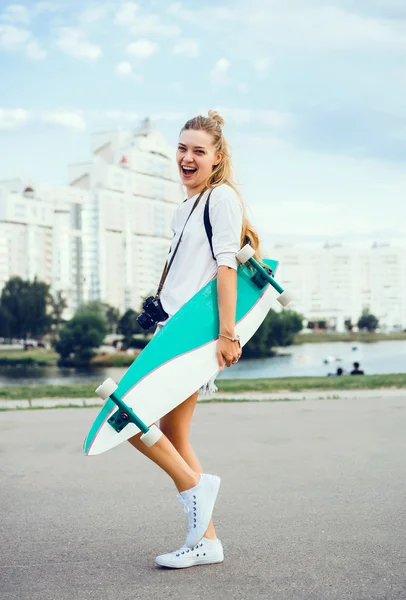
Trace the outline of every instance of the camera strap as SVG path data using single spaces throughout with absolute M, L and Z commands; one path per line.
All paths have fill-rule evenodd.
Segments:
M 183 233 L 188 222 L 192 214 L 198 205 L 200 200 L 207 189 L 204 189 L 199 195 L 194 204 L 184 225 L 177 244 L 172 254 L 170 261 L 165 263 L 164 269 L 161 278 L 155 298 L 159 298 L 166 279 L 175 257 L 182 239 Z

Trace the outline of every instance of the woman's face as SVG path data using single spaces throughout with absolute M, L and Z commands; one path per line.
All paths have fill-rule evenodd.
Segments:
M 219 164 L 221 157 L 221 153 L 216 152 L 213 143 L 212 135 L 202 130 L 183 130 L 180 135 L 177 152 L 177 162 L 182 183 L 192 195 L 202 190 L 215 165 Z

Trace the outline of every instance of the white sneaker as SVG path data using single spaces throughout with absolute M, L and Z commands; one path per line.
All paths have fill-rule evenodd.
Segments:
M 196 546 L 203 537 L 207 529 L 211 519 L 214 506 L 220 486 L 220 478 L 216 476 L 207 474 L 202 474 L 199 482 L 196 486 L 177 495 L 178 498 L 184 503 L 185 511 L 188 515 L 188 522 L 189 532 L 185 544 L 190 548 Z
M 224 560 L 223 548 L 220 540 L 209 540 L 203 537 L 196 546 L 191 548 L 185 545 L 178 550 L 167 554 L 160 555 L 156 557 L 156 563 L 161 566 L 176 568 L 185 568 L 198 565 L 219 563 Z

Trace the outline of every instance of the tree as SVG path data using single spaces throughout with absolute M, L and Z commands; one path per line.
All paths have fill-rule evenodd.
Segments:
M 357 325 L 358 325 L 359 329 L 366 329 L 370 332 L 374 332 L 375 331 L 377 327 L 379 322 L 377 318 L 372 314 L 371 313 L 370 314 L 368 309 L 364 309 L 361 316 L 358 321 Z
M 80 305 L 77 311 L 77 313 L 82 313 L 86 312 L 99 313 L 105 317 L 108 305 L 98 300 L 94 300 L 81 305 Z
M 12 322 L 12 318 L 9 312 L 0 303 L 0 337 L 7 338 L 11 339 L 12 335 L 11 332 Z
M 347 330 L 347 331 L 351 332 L 353 328 L 353 325 L 351 319 L 346 319 L 344 322 L 345 327 Z
M 296 334 L 302 329 L 303 317 L 297 312 L 289 310 L 285 310 L 278 312 L 271 310 L 267 318 L 268 330 L 268 336 L 267 341 L 270 348 L 277 346 L 284 347 L 291 345 L 293 342 Z
M 117 327 L 120 317 L 120 313 L 118 309 L 112 306 L 108 306 L 106 312 L 106 318 L 108 325 L 110 334 L 111 333 L 116 333 Z
M 102 315 L 106 320 L 108 324 L 109 333 L 116 333 L 116 328 L 120 318 L 120 314 L 118 309 L 106 303 L 96 300 L 94 300 L 80 306 L 78 312 L 96 312 Z
M 60 356 L 59 365 L 83 366 L 88 365 L 89 361 L 95 354 L 94 349 L 97 349 L 102 343 L 107 333 L 107 327 L 105 319 L 100 313 L 94 312 L 82 312 L 76 314 L 71 320 L 67 322 L 61 330 L 59 340 L 53 342 L 56 351 Z
M 60 290 L 56 293 L 55 297 L 51 297 L 52 317 L 53 323 L 58 331 L 63 321 L 62 316 L 64 311 L 67 307 L 67 299 L 63 296 L 63 292 Z
M 52 318 L 48 310 L 51 303 L 50 286 L 36 278 L 31 282 L 16 276 L 11 278 L 5 285 L 2 291 L 0 299 L 0 304 L 7 319 L 7 327 L 10 337 L 21 338 L 25 340 L 29 337 L 37 338 L 49 332 L 51 327 Z
M 125 348 L 131 345 L 133 335 L 141 333 L 145 335 L 145 330 L 138 324 L 137 319 L 138 313 L 131 309 L 128 309 L 124 314 L 119 321 L 117 329 L 117 333 L 124 335 L 124 340 L 123 344 Z
M 292 344 L 295 336 L 302 328 L 303 317 L 294 311 L 286 310 L 279 312 L 270 310 L 262 325 L 251 339 L 246 345 L 243 350 L 244 357 L 255 358 L 270 356 L 273 354 L 272 348 L 279 346 L 287 346 Z

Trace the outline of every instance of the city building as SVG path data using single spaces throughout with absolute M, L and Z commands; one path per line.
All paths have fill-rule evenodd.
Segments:
M 294 309 L 304 315 L 307 320 L 312 322 L 325 320 L 338 331 L 345 331 L 344 323 L 348 318 L 354 326 L 365 308 L 378 318 L 380 327 L 390 330 L 406 330 L 406 249 L 392 247 L 387 244 L 374 244 L 368 248 L 352 248 L 337 244 L 326 244 L 321 248 L 316 248 L 275 245 L 272 253 L 280 262 L 278 278 L 295 296 Z
M 90 163 L 70 166 L 69 177 L 72 188 L 89 191 L 94 202 L 89 206 L 81 205 L 80 223 L 82 232 L 82 294 L 85 301 L 100 299 L 123 311 L 131 307 L 139 308 L 142 299 L 156 290 L 172 237 L 170 226 L 174 212 L 184 197 L 174 157 L 174 152 L 159 132 L 153 131 L 147 119 L 135 133 L 116 131 L 96 134 L 93 138 L 93 159 Z
M 118 308 L 122 312 L 129 308 L 139 309 L 142 298 L 156 290 L 172 236 L 170 225 L 175 209 L 184 198 L 174 159 L 174 150 L 170 148 L 161 134 L 151 128 L 148 120 L 134 133 L 117 131 L 95 134 L 93 138 L 93 157 L 89 163 L 70 166 L 68 187 L 47 186 L 35 181 L 11 180 L 0 183 L 0 289 L 11 275 L 18 275 L 26 279 L 38 278 L 50 284 L 52 292 L 63 291 L 68 303 L 67 317 L 71 315 L 79 306 L 90 301 L 99 300 Z
M 0 183 L 0 236 L 3 241 L 3 254 L 0 250 L 0 289 L 11 276 L 16 275 L 32 281 L 35 277 L 51 285 L 52 291 L 63 290 L 71 306 L 75 306 L 77 300 L 72 278 L 73 269 L 71 247 L 71 215 L 73 203 L 89 202 L 88 194 L 72 188 L 47 186 L 38 182 L 16 179 Z

